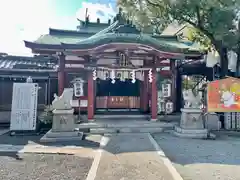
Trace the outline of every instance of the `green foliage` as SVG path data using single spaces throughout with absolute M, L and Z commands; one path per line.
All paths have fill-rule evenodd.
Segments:
M 195 28 L 191 27 L 188 27 L 189 31 L 188 32 L 187 37 L 189 41 L 199 43 L 204 49 L 208 49 L 212 47 L 212 45 L 210 39 L 200 31 Z
M 53 119 L 52 107 L 50 106 L 46 106 L 43 112 L 42 111 L 38 117 L 38 120 L 45 124 L 51 124 Z
M 132 17 L 134 21 L 143 26 L 151 24 L 158 23 L 158 29 L 159 31 L 167 25 L 171 23 L 176 21 L 181 24 L 187 23 L 193 27 L 194 31 L 191 35 L 194 41 L 198 41 L 208 47 L 210 43 L 218 52 L 220 56 L 221 72 L 221 77 L 227 75 L 228 70 L 228 66 L 227 49 L 238 49 L 240 52 L 239 43 L 240 43 L 239 36 L 240 33 L 238 31 L 235 22 L 239 20 L 240 4 L 240 0 L 118 0 L 118 4 L 123 10 L 127 15 Z
M 180 23 L 187 23 L 191 25 L 196 29 L 195 34 L 199 34 L 193 38 L 202 37 L 203 33 L 215 47 L 217 49 L 221 48 L 223 45 L 228 47 L 236 44 L 235 33 L 231 31 L 236 28 L 233 22 L 234 19 L 236 19 L 236 11 L 240 4 L 240 0 L 177 0 L 118 0 L 118 5 L 123 8 L 123 12 L 134 19 L 134 21 L 138 22 L 143 25 L 155 24 L 152 22 L 162 24 L 158 26 L 164 27 L 168 24 L 174 21 L 178 21 Z

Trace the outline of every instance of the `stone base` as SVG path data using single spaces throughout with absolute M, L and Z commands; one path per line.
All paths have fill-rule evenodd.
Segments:
M 86 121 L 91 122 L 95 122 L 95 119 L 89 119 Z
M 73 114 L 74 110 L 72 109 L 68 110 L 54 110 L 53 113 L 54 114 L 53 116 L 52 131 L 55 132 L 67 132 L 74 131 L 74 130 L 76 127 L 75 120 L 75 116 Z
M 215 138 L 215 135 L 214 134 L 210 134 L 207 129 L 186 129 L 176 126 L 175 125 L 175 129 L 173 133 L 173 134 L 179 137 L 188 138 L 198 139 Z
M 203 129 L 204 127 L 202 112 L 202 110 L 201 109 L 191 108 L 182 108 L 181 111 L 182 112 L 181 115 L 180 127 L 184 129 L 194 129 L 192 130 L 199 129 Z
M 208 136 L 208 130 L 206 129 L 184 129 L 180 127 L 177 127 L 176 125 L 174 133 L 176 136 L 190 138 L 197 138 L 201 139 L 209 137 Z
M 52 129 L 48 131 L 40 140 L 40 142 L 66 142 L 79 141 L 83 139 L 83 132 L 76 131 L 64 132 L 56 132 L 52 131 Z

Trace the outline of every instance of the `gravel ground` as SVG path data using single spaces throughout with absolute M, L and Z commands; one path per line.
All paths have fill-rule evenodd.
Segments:
M 100 162 L 95 180 L 172 180 L 172 177 L 168 170 L 161 160 L 159 155 L 155 151 L 155 150 L 148 137 L 147 134 L 119 134 L 117 135 L 113 135 L 109 137 L 110 139 L 102 154 L 101 160 Z
M 240 155 L 239 151 L 240 147 L 240 138 L 236 137 L 231 137 L 224 135 L 219 137 L 215 140 L 207 140 L 187 139 L 175 137 L 170 134 L 160 133 L 162 134 L 154 134 L 153 136 L 154 138 L 165 153 L 173 163 L 177 170 L 185 180 L 240 180 Z
M 85 180 L 93 160 L 89 158 L 82 158 L 76 156 L 66 155 L 60 155 L 38 154 L 21 154 L 19 159 L 17 159 L 6 153 L 5 155 L 1 153 L 0 160 L 0 179 L 3 180 Z

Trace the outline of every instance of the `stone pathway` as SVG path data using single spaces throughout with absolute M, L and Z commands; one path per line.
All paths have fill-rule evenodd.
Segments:
M 174 180 L 170 172 L 159 155 L 158 155 L 154 146 L 151 142 L 148 134 L 118 134 L 116 135 L 108 135 L 109 140 L 105 147 L 103 148 L 100 161 L 97 170 L 95 178 L 88 177 L 88 180 L 92 179 L 97 180 Z

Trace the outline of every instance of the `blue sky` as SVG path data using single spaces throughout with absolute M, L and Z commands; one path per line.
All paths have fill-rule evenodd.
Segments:
M 0 0 L 0 20 L 1 24 L 0 33 L 0 52 L 4 52 L 15 55 L 31 55 L 31 51 L 24 47 L 23 40 L 33 41 L 38 38 L 42 34 L 48 33 L 49 27 L 63 29 L 75 29 L 78 24 L 77 18 L 84 19 L 86 7 L 87 8 L 90 16 L 90 21 L 95 21 L 99 17 L 103 23 L 103 21 L 107 22 L 108 18 L 114 16 L 116 11 L 116 0 Z

